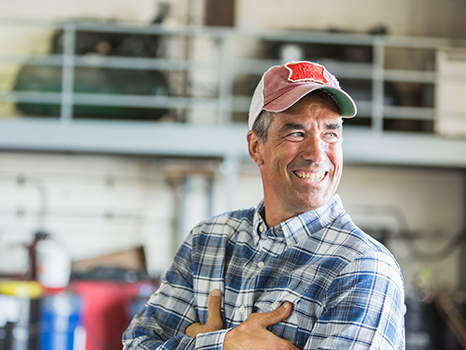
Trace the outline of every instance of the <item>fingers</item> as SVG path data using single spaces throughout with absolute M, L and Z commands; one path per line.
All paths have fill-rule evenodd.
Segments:
M 198 334 L 203 332 L 204 330 L 202 325 L 198 322 L 196 322 L 187 327 L 185 331 L 185 334 L 191 337 L 195 337 Z
M 240 350 L 247 349 L 268 350 L 279 349 L 300 350 L 289 342 L 279 337 L 267 330 L 268 326 L 275 324 L 287 318 L 292 310 L 292 304 L 289 302 L 284 302 L 280 307 L 272 311 L 265 313 L 254 313 L 248 316 L 246 320 L 238 326 L 226 333 L 223 345 L 223 350 Z
M 269 338 L 272 334 L 268 334 L 266 328 L 271 325 L 281 322 L 289 316 L 292 310 L 292 303 L 288 302 L 284 302 L 281 306 L 274 310 L 266 313 L 259 313 L 251 314 L 248 318 L 236 331 L 240 329 L 246 329 L 248 334 L 255 333 L 265 331 Z M 186 330 L 186 334 L 193 337 L 200 333 L 212 332 L 223 329 L 224 327 L 221 315 L 221 304 L 222 298 L 221 291 L 217 289 L 213 289 L 209 295 L 208 302 L 208 317 L 207 322 L 203 325 L 197 322 L 189 326 Z M 275 337 L 271 337 L 275 340 L 280 339 Z
M 281 306 L 272 311 L 266 313 L 256 314 L 257 320 L 258 323 L 265 328 L 271 325 L 273 325 L 287 318 L 290 314 L 292 310 L 292 303 L 285 301 Z
M 194 337 L 201 333 L 213 332 L 219 330 L 223 329 L 223 322 L 221 316 L 221 302 L 222 298 L 221 291 L 217 289 L 213 289 L 209 295 L 208 302 L 208 318 L 206 324 L 202 325 L 198 322 L 194 323 L 187 327 L 185 332 L 189 337 Z
M 223 329 L 223 323 L 221 315 L 221 303 L 222 297 L 220 289 L 213 289 L 209 295 L 208 304 L 208 317 L 207 324 L 213 329 Z
M 221 291 L 218 289 L 213 289 L 209 295 L 208 304 L 208 310 L 209 316 L 212 315 L 220 316 L 221 304 L 222 297 L 221 296 Z

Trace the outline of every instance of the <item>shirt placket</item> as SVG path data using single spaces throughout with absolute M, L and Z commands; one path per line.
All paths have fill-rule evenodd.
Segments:
M 258 285 L 258 277 L 266 268 L 274 269 L 270 265 L 275 256 L 283 252 L 286 248 L 286 244 L 284 240 L 280 241 L 271 238 L 267 238 L 267 229 L 265 225 L 261 223 L 258 226 L 257 230 L 261 238 L 258 243 L 254 257 L 249 263 L 248 268 L 248 277 L 244 285 L 244 289 L 252 291 L 259 289 L 267 289 L 268 286 L 264 285 Z M 243 321 L 252 313 L 254 304 L 253 293 L 242 293 L 241 298 L 239 297 L 237 309 L 238 320 Z M 275 302 L 272 307 L 271 311 L 279 305 Z M 272 251 L 272 255 L 268 253 Z
M 239 323 L 243 322 L 252 313 L 254 302 L 253 297 L 254 293 L 250 292 L 256 290 L 257 286 L 257 278 L 260 273 L 266 266 L 267 260 L 269 257 L 263 247 L 261 238 L 256 246 L 255 252 L 252 258 L 245 267 L 244 273 L 245 277 L 242 290 L 237 300 L 235 315 L 235 321 Z M 260 223 L 257 229 L 260 236 L 264 235 L 267 227 L 262 223 Z

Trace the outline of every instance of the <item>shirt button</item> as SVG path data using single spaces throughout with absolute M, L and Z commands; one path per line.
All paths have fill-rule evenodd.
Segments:
M 241 313 L 243 313 L 247 310 L 246 309 L 242 304 L 239 309 L 240 314 Z
M 261 233 L 264 232 L 265 227 L 263 226 L 265 225 L 261 224 L 259 226 L 259 230 Z
M 264 262 L 260 261 L 262 262 L 258 262 L 257 266 L 260 268 L 263 268 L 265 266 Z

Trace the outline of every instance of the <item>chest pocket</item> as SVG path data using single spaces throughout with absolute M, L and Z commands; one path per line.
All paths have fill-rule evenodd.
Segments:
M 286 301 L 287 301 L 293 304 L 293 312 L 299 302 L 302 295 L 298 293 L 289 289 L 278 289 L 276 290 L 268 290 L 263 292 L 258 299 L 254 302 L 254 306 L 255 310 L 253 312 L 263 313 L 271 311 L 277 308 L 281 305 Z M 291 313 L 290 317 L 292 317 L 294 312 Z
M 267 329 L 279 337 L 292 343 L 296 346 L 302 349 L 307 341 L 317 319 L 313 313 L 315 305 L 303 296 L 304 291 L 287 289 L 281 289 L 265 291 L 255 302 L 253 312 L 262 313 L 269 312 L 280 306 L 286 301 L 290 302 L 293 308 L 288 318 L 274 325 L 269 326 Z
M 254 304 L 254 308 L 253 312 L 262 313 L 270 312 L 279 307 L 286 301 L 292 303 L 292 310 L 288 318 L 276 324 L 269 326 L 268 330 L 272 332 L 279 337 L 295 344 L 299 336 L 298 331 L 298 313 L 301 297 L 300 293 L 287 289 L 280 289 L 276 290 L 264 291 Z

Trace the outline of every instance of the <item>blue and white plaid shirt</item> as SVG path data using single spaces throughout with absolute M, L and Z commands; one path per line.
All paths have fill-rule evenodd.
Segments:
M 152 295 L 145 307 L 136 315 L 123 336 L 125 349 L 203 349 L 222 350 L 225 333 L 242 323 L 251 314 L 271 311 L 285 301 L 293 302 L 293 311 L 287 319 L 267 329 L 301 349 L 404 349 L 404 290 L 402 276 L 398 265 L 387 249 L 360 230 L 345 212 L 339 198 L 335 196 L 328 204 L 316 210 L 304 213 L 270 229 L 265 224 L 257 208 L 232 212 L 210 218 L 194 228 L 178 252 L 158 291 Z M 187 327 L 194 322 L 206 323 L 208 314 L 207 305 L 209 292 L 215 288 L 222 290 L 222 313 L 225 329 L 190 337 L 184 334 Z

